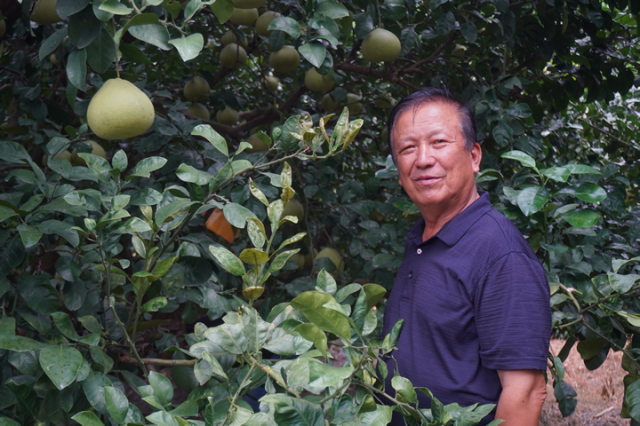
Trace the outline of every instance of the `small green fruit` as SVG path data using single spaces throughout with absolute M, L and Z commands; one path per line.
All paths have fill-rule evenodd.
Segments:
M 238 39 L 233 31 L 229 30 L 228 29 L 223 35 L 220 40 L 222 46 L 226 46 L 229 44 L 233 43 L 239 44 L 244 47 L 246 48 L 248 45 L 248 41 L 246 37 L 242 38 L 242 40 L 238 43 Z
M 210 118 L 210 114 L 207 108 L 203 105 L 199 103 L 192 103 L 192 104 L 187 110 L 187 112 L 197 117 L 205 120 L 209 120 Z
M 283 211 L 282 215 L 283 219 L 286 216 L 294 216 L 298 218 L 298 223 L 301 223 L 304 219 L 304 208 L 299 201 L 295 199 L 291 199 Z
M 257 152 L 261 152 L 265 151 L 269 149 L 269 146 L 263 141 L 259 138 L 257 134 L 253 134 L 248 138 L 247 142 L 251 144 L 253 148 L 247 149 L 246 148 L 246 152 L 252 153 Z
M 331 248 L 325 248 L 319 252 L 315 258 L 316 261 L 321 258 L 329 258 L 339 272 L 344 270 L 344 263 L 341 256 L 335 249 Z
M 106 159 L 106 152 L 102 146 L 96 142 L 92 140 L 88 141 L 92 147 L 91 155 L 92 154 Z M 82 166 L 86 167 L 87 165 L 85 160 L 78 155 L 77 149 L 74 149 L 72 154 L 71 163 L 77 166 Z
M 281 16 L 281 14 L 276 12 L 268 11 L 260 15 L 255 24 L 255 30 L 258 34 L 262 36 L 267 37 L 271 34 L 272 30 L 267 30 L 270 23 L 277 17 Z
M 361 51 L 364 59 L 370 62 L 389 62 L 395 60 L 399 55 L 401 51 L 401 45 L 400 41 L 396 35 L 389 31 L 381 28 L 377 28 L 370 32 L 365 38 L 362 43 Z
M 346 106 L 347 106 L 349 110 L 349 114 L 352 115 L 358 114 L 362 111 L 364 106 L 363 105 L 360 101 L 361 97 L 355 94 L 349 94 L 347 95 L 346 102 Z
M 328 112 L 332 112 L 339 108 L 341 103 L 330 93 L 327 93 L 322 97 L 321 102 L 321 106 L 324 110 Z
M 300 61 L 300 56 L 296 49 L 290 46 L 283 46 L 280 50 L 271 53 L 269 59 L 270 64 L 276 72 L 285 73 L 293 72 L 298 68 Z
M 234 7 L 232 14 L 229 19 L 230 22 L 236 25 L 241 25 L 250 26 L 254 24 L 258 18 L 259 14 L 256 8 L 247 9 L 243 9 Z
M 56 23 L 62 20 L 56 11 L 56 6 L 57 0 L 37 0 L 33 9 L 31 16 L 31 20 L 32 20 L 40 25 L 44 25 Z
M 262 81 L 263 84 L 267 91 L 272 92 L 274 92 L 278 90 L 279 82 L 279 80 L 275 77 L 271 75 L 267 75 Z
M 235 125 L 239 120 L 239 112 L 234 109 L 227 106 L 224 110 L 218 111 L 216 115 L 216 119 L 219 123 L 227 125 Z
M 194 76 L 190 81 L 185 84 L 183 91 L 185 98 L 190 101 L 199 100 L 203 100 L 207 99 L 210 93 L 210 87 L 207 81 L 202 78 L 198 76 Z
M 305 75 L 305 84 L 310 90 L 318 92 L 325 92 L 332 89 L 335 84 L 332 80 L 318 73 L 315 68 L 309 69 Z
M 220 54 L 220 58 L 221 62 L 224 66 L 228 68 L 237 69 L 243 66 L 246 62 L 247 56 L 245 49 L 238 45 L 234 43 L 230 43 L 223 48 Z

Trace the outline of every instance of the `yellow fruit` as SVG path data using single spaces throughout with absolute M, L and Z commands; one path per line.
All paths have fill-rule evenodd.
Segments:
M 321 100 L 321 106 L 324 110 L 328 112 L 332 112 L 336 110 L 336 109 L 340 107 L 340 103 L 332 94 L 328 93 L 326 94 L 325 94 Z
M 87 113 L 87 122 L 92 131 L 101 138 L 110 140 L 128 138 L 140 135 L 150 128 L 153 123 L 155 115 L 153 105 L 147 95 L 130 82 L 119 78 L 115 78 L 106 81 L 100 89 L 93 97 L 89 105 Z
M 305 84 L 310 90 L 318 92 L 325 92 L 332 89 L 335 84 L 332 80 L 318 73 L 315 68 L 311 68 L 306 72 L 304 80 Z
M 298 67 L 300 62 L 300 56 L 296 49 L 290 46 L 284 46 L 279 50 L 270 54 L 269 61 L 271 65 L 276 72 L 285 73 L 291 72 L 295 71 Z
M 270 75 L 265 77 L 262 81 L 263 84 L 267 91 L 272 92 L 278 91 L 279 81 L 276 77 Z
M 255 30 L 259 35 L 267 37 L 271 34 L 272 30 L 267 30 L 270 23 L 277 17 L 281 16 L 281 14 L 276 12 L 268 11 L 263 14 L 259 16 L 259 17 L 255 23 Z
M 239 113 L 234 109 L 227 106 L 224 110 L 218 111 L 216 115 L 216 119 L 219 123 L 227 125 L 233 125 L 239 122 Z
M 192 104 L 187 110 L 187 112 L 195 116 L 205 120 L 209 120 L 210 118 L 210 114 L 207 108 L 203 105 L 199 103 L 192 103 Z
M 283 211 L 282 218 L 286 216 L 294 216 L 298 218 L 298 223 L 301 223 L 304 219 L 304 207 L 299 201 L 295 199 L 291 199 Z
M 235 8 L 243 9 L 247 9 L 258 8 L 262 6 L 266 3 L 266 0 L 233 0 L 233 4 Z
M 346 106 L 347 106 L 349 110 L 349 114 L 353 115 L 358 114 L 362 111 L 364 105 L 360 102 L 361 98 L 361 97 L 355 94 L 349 94 L 347 95 L 346 102 Z
M 235 43 L 230 43 L 223 48 L 220 54 L 220 58 L 221 62 L 224 66 L 228 68 L 237 69 L 244 65 L 246 61 L 247 57 L 246 51 L 240 46 Z
M 234 7 L 232 14 L 229 19 L 230 22 L 236 25 L 243 25 L 250 26 L 254 24 L 258 18 L 259 14 L 257 9 L 254 8 L 250 9 L 242 9 Z
M 6 20 L 2 19 L 1 21 L 0 19 L 0 37 L 4 36 L 4 35 L 6 32 Z
M 389 62 L 395 60 L 399 55 L 401 51 L 401 43 L 397 36 L 388 30 L 377 28 L 370 32 L 365 38 L 362 43 L 361 51 L 364 59 L 370 62 Z
M 341 256 L 335 249 L 331 248 L 325 248 L 319 252 L 315 257 L 316 261 L 321 258 L 329 258 L 336 267 L 337 270 L 340 271 L 344 270 L 344 263 Z
M 202 78 L 198 76 L 194 76 L 190 81 L 185 84 L 183 91 L 185 98 L 190 101 L 207 99 L 210 93 L 210 87 L 207 81 Z
M 92 148 L 91 154 L 104 158 L 106 158 L 106 152 L 103 147 L 96 142 L 90 139 L 89 143 L 91 144 Z M 74 165 L 78 166 L 82 166 L 86 167 L 87 165 L 85 160 L 78 155 L 77 149 L 74 149 L 73 151 L 71 160 Z
M 234 43 L 238 44 L 238 40 L 234 32 L 230 30 L 229 30 L 221 37 L 220 41 L 223 47 L 229 44 Z M 244 47 L 246 48 L 248 44 L 248 40 L 245 36 L 240 42 L 239 44 Z
M 33 13 L 31 15 L 31 20 L 41 25 L 52 24 L 58 22 L 62 20 L 57 13 L 55 8 L 56 6 L 57 0 L 37 0 L 33 9 Z
M 49 58 L 52 65 L 57 66 L 59 65 L 59 62 L 55 54 L 56 53 L 52 53 Z
M 290 259 L 291 260 L 295 261 L 297 263 L 298 267 L 297 269 L 303 269 L 303 268 L 305 265 L 305 257 L 302 255 L 298 253 L 292 255 Z
M 70 164 L 72 161 L 72 154 L 70 151 L 66 150 L 54 156 L 55 159 L 64 159 L 68 161 Z M 43 155 L 43 164 L 46 166 L 48 163 L 48 159 L 47 155 Z
M 247 142 L 251 144 L 253 148 L 247 149 L 246 148 L 246 152 L 252 153 L 257 152 L 261 152 L 265 151 L 269 149 L 269 146 L 256 135 L 258 134 L 253 134 L 248 138 Z

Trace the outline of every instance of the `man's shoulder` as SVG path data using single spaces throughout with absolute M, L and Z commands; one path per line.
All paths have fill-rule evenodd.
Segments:
M 495 255 L 503 255 L 512 252 L 523 252 L 530 256 L 534 256 L 533 252 L 523 235 L 513 223 L 504 214 L 492 208 L 480 217 L 467 234 L 467 242 L 472 244 L 489 245 L 496 251 Z

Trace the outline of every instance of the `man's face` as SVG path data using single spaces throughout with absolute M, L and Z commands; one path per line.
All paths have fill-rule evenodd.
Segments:
M 481 149 L 476 142 L 471 150 L 465 149 L 464 135 L 461 131 L 458 112 L 455 106 L 441 102 L 432 102 L 420 106 L 418 110 L 410 109 L 402 113 L 398 118 L 393 128 L 393 147 L 399 173 L 399 182 L 412 200 L 423 213 L 442 214 L 451 211 L 459 212 L 466 206 L 471 196 L 476 193 L 474 174 L 478 172 L 481 158 Z

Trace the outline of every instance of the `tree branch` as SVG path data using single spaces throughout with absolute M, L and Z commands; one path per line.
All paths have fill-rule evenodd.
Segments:
M 197 360 L 173 360 L 167 359 L 145 358 L 141 358 L 139 361 L 126 355 L 122 355 L 124 356 L 119 357 L 119 361 L 126 364 L 133 364 L 137 365 L 141 362 L 145 365 L 167 366 L 170 367 L 182 366 L 187 367 L 192 367 L 196 364 Z
M 402 75 L 408 73 L 417 72 L 419 71 L 419 67 L 434 60 L 444 49 L 456 40 L 459 36 L 457 30 L 441 45 L 428 57 L 415 63 L 415 64 L 410 67 L 400 71 L 399 74 Z

